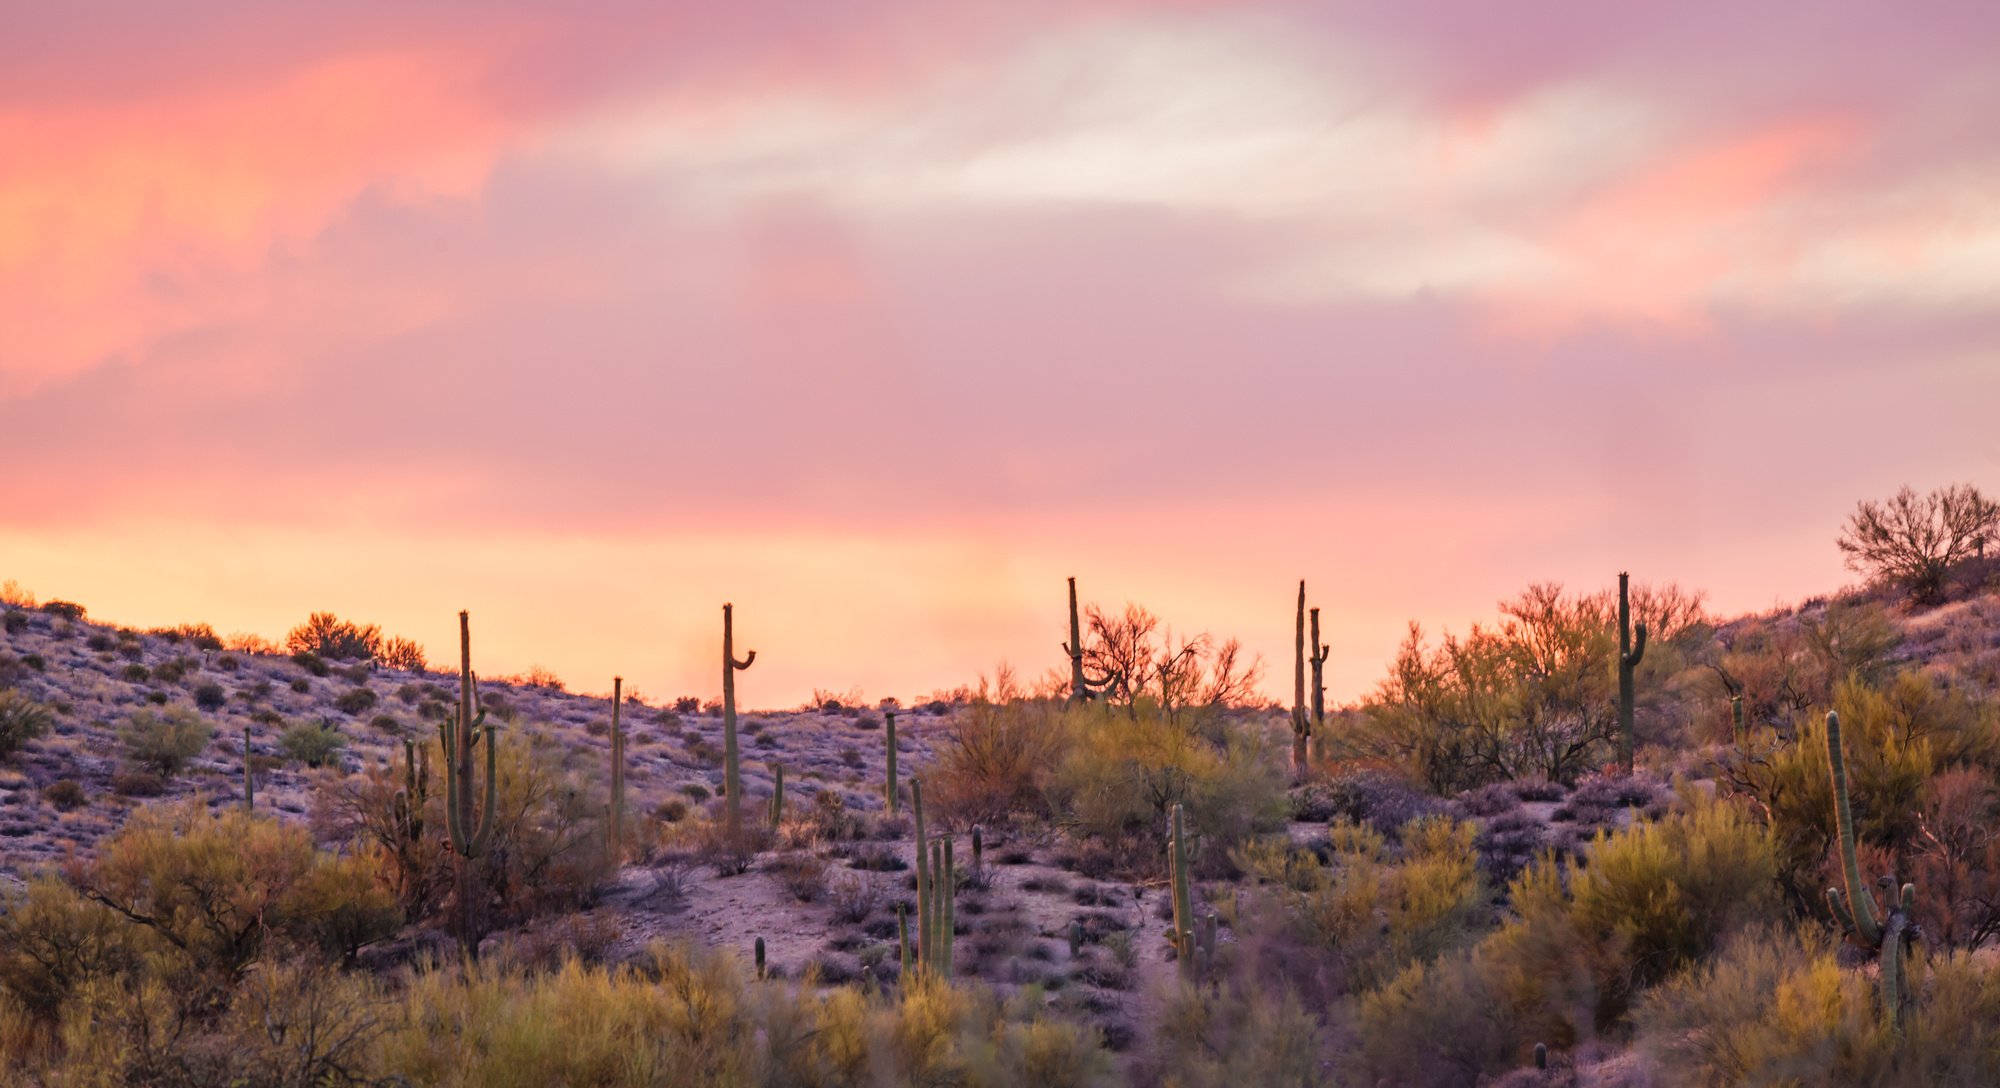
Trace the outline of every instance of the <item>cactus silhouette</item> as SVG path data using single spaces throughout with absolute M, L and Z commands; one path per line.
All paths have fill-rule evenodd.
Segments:
M 611 701 L 610 747 L 611 774 L 607 837 L 610 855 L 614 862 L 622 858 L 624 846 L 625 788 L 625 746 L 620 714 L 622 699 L 622 677 L 615 677 Z
M 1637 625 L 1635 642 L 1630 616 L 1627 572 L 1618 574 L 1619 655 L 1618 659 L 1620 754 L 1624 774 L 1629 777 L 1634 771 L 1634 714 L 1635 688 L 1634 673 L 1644 654 L 1648 633 L 1646 625 L 1642 622 Z
M 885 737 L 886 746 L 885 795 L 886 813 L 891 816 L 895 816 L 899 809 L 898 788 L 896 711 L 885 711 L 886 726 Z
M 1113 687 L 1115 678 L 1109 674 L 1094 680 L 1089 677 L 1084 667 L 1084 653 L 1079 616 L 1076 579 L 1068 577 L 1068 603 L 1069 639 L 1061 646 L 1071 665 L 1071 688 L 1066 705 L 1073 706 L 1086 702 L 1105 698 Z
M 726 830 L 730 844 L 742 843 L 741 785 L 739 767 L 734 672 L 750 668 L 756 657 L 756 651 L 750 650 L 740 662 L 733 654 L 733 606 L 726 603 L 723 607 L 724 626 L 723 645 L 723 699 L 726 817 Z
M 461 651 L 460 706 L 440 723 L 440 740 L 446 757 L 448 842 L 457 858 L 457 888 L 460 937 L 469 954 L 476 954 L 478 931 L 478 883 L 474 862 L 486 853 L 494 829 L 497 806 L 496 726 L 488 723 L 486 712 L 480 707 L 475 677 L 470 666 L 469 612 L 459 614 Z M 486 766 L 483 807 L 475 805 L 475 749 L 484 741 Z

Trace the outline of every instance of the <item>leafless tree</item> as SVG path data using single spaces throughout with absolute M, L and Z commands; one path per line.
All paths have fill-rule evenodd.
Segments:
M 1907 485 L 1886 502 L 1861 501 L 1845 526 L 1837 542 L 1850 568 L 1867 577 L 1900 585 L 1917 604 L 1935 604 L 1942 600 L 1946 574 L 1955 563 L 1984 554 L 1987 545 L 2000 535 L 2000 504 L 1985 498 L 1970 484 L 1954 484 L 1920 496 Z

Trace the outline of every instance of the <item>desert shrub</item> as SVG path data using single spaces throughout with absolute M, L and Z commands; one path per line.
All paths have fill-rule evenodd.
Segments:
M 114 793 L 124 797 L 156 797 L 165 793 L 166 781 L 157 774 L 141 771 L 125 771 L 114 774 L 111 785 Z
M 0 758 L 9 757 L 28 742 L 46 734 L 53 725 L 54 715 L 48 708 L 20 691 L 9 689 L 0 691 Z
M 691 802 L 699 804 L 708 800 L 712 795 L 708 787 L 700 783 L 686 783 L 680 786 L 680 790 Z
M 10 609 L 0 614 L 0 628 L 10 635 L 17 634 L 26 629 L 30 624 L 30 618 L 25 611 L 18 609 Z
M 161 712 L 142 709 L 133 712 L 119 732 L 126 759 L 135 766 L 164 778 L 173 778 L 212 741 L 214 731 L 212 725 L 198 714 L 183 708 L 171 708 Z
M 954 715 L 931 766 L 922 777 L 940 812 L 967 822 L 992 823 L 1011 814 L 1041 811 L 1042 783 L 1061 751 L 1066 735 L 1060 707 L 1026 700 L 1004 677 L 1000 688 L 989 690 L 982 684 L 981 696 Z
M 286 649 L 296 655 L 311 654 L 320 658 L 343 661 L 373 659 L 381 647 L 380 627 L 373 625 L 359 625 L 341 620 L 332 613 L 313 613 L 307 621 L 288 632 L 285 643 Z
M 120 671 L 120 677 L 128 683 L 146 683 L 152 676 L 152 671 L 142 664 L 134 663 L 126 666 Z
M 371 857 L 346 858 L 316 851 L 306 829 L 230 808 L 217 815 L 198 802 L 137 811 L 120 831 L 101 842 L 95 859 L 72 868 L 71 880 L 83 895 L 159 935 L 194 970 L 233 981 L 262 957 L 270 937 L 277 934 L 303 944 L 345 952 L 392 932 L 398 919 L 380 884 Z
M 163 662 L 153 669 L 153 677 L 162 683 L 173 684 L 179 683 L 189 670 L 186 662 L 178 659 Z
M 422 673 L 428 669 L 427 658 L 421 646 L 412 640 L 400 637 L 393 637 L 383 641 L 377 651 L 375 661 L 383 667 L 394 670 L 416 673 Z
M 1361 997 L 1357 1013 L 1358 1046 L 1346 1056 L 1360 1083 L 1418 1084 L 1454 1088 L 1471 1088 L 1483 1080 L 1482 1074 L 1518 1065 L 1533 1042 L 1522 1038 L 1480 953 L 1480 949 L 1435 960 L 1415 962 L 1384 986 Z
M 193 692 L 193 699 L 198 709 L 211 712 L 221 709 L 227 702 L 227 693 L 219 683 L 207 682 L 196 686 Z
M 374 707 L 377 701 L 377 696 L 373 691 L 364 687 L 358 687 L 343 693 L 335 699 L 335 706 L 343 713 L 350 715 L 357 715 L 365 712 Z
M 582 905 L 611 869 L 603 844 L 604 793 L 599 785 L 565 767 L 560 749 L 547 740 L 508 731 L 499 737 L 494 825 L 488 847 L 473 866 L 481 899 L 474 914 L 481 926 L 500 925 Z M 425 742 L 432 774 L 420 808 L 428 833 L 416 843 L 405 841 L 397 813 L 397 792 L 406 789 L 403 766 L 372 766 L 357 774 L 327 780 L 314 798 L 314 825 L 323 839 L 365 841 L 381 856 L 387 883 L 413 919 L 437 915 L 452 884 L 453 862 L 441 843 L 447 820 L 442 757 L 433 737 Z M 478 760 L 479 804 L 483 805 L 484 758 Z
M 875 878 L 864 872 L 848 872 L 837 877 L 831 882 L 830 889 L 835 919 L 846 924 L 858 924 L 867 920 L 882 902 L 884 897 L 882 888 Z
M 1437 793 L 1454 793 L 1491 782 L 1530 777 L 1568 783 L 1612 753 L 1617 739 L 1615 684 L 1617 644 L 1615 593 L 1567 594 L 1559 585 L 1538 584 L 1500 605 L 1501 621 L 1495 628 L 1475 625 L 1465 637 L 1447 636 L 1433 649 L 1414 624 L 1378 693 L 1369 700 L 1351 742 L 1364 754 L 1401 763 Z M 1674 702 L 1672 680 L 1711 636 L 1701 612 L 1700 595 L 1672 587 L 1639 586 L 1632 589 L 1633 618 L 1648 625 L 1651 637 L 1640 667 L 1641 719 L 1634 729 L 1658 735 Z
M 85 607 L 77 603 L 61 600 L 50 600 L 39 606 L 41 611 L 54 617 L 80 623 L 85 617 L 86 613 Z
M 1277 829 L 1285 821 L 1286 806 L 1284 758 L 1271 735 L 1261 730 L 1218 724 L 1219 742 L 1198 728 L 1196 719 L 1173 720 L 1139 709 L 1136 713 L 1096 706 L 1070 712 L 1070 741 L 1047 782 L 1047 806 L 1081 834 L 1109 846 L 1150 869 L 1162 865 L 1167 816 L 1174 804 L 1184 804 L 1189 822 L 1205 844 L 1199 864 L 1208 872 L 1226 871 L 1231 848 L 1253 833 Z
M 334 761 L 347 742 L 343 734 L 329 723 L 312 724 L 303 722 L 294 724 L 284 730 L 278 741 L 278 749 L 287 760 L 315 768 L 324 766 Z
M 124 919 L 102 905 L 84 899 L 63 882 L 51 876 L 41 876 L 0 905 L 0 992 L 20 1003 L 33 1019 L 52 1024 L 76 989 L 89 980 L 121 974 L 135 969 L 146 946 L 142 936 Z
M 1321 1067 L 1321 1052 L 1325 1045 L 1318 1022 L 1287 992 L 1259 986 L 1229 986 L 1213 994 L 1182 985 L 1164 1003 L 1157 1037 L 1161 1051 L 1155 1078 L 1188 1088 L 1232 1088 L 1247 1085 L 1299 1088 L 1313 1088 L 1326 1082 Z
M 332 666 L 322 657 L 318 654 L 309 650 L 301 650 L 291 654 L 291 660 L 313 676 L 318 677 L 325 677 L 331 674 Z
M 1296 819 L 1323 822 L 1342 819 L 1367 825 L 1386 838 L 1394 839 L 1409 822 L 1446 811 L 1445 804 L 1401 774 L 1380 769 L 1365 768 L 1341 771 L 1322 780 L 1306 784 L 1292 791 L 1292 808 Z
M 80 783 L 73 779 L 60 779 L 41 790 L 44 800 L 60 811 L 72 811 L 88 803 L 88 797 Z
M 1515 916 L 1487 941 L 1489 958 L 1512 1007 L 1535 1026 L 1537 1038 L 1565 1047 L 1594 1033 L 1621 1030 L 1639 992 L 1706 956 L 1740 928 L 1774 918 L 1777 904 L 1776 865 L 1769 832 L 1736 805 L 1687 791 L 1684 810 L 1616 833 L 1599 833 L 1586 864 L 1566 870 L 1551 859 L 1532 866 L 1509 887 Z
M 664 823 L 679 823 L 689 815 L 689 802 L 682 798 L 667 798 L 659 803 L 654 810 L 654 817 Z
M 1279 844 L 1245 851 L 1244 866 L 1270 883 L 1271 908 L 1260 911 L 1252 929 L 1283 932 L 1287 947 L 1305 946 L 1307 956 L 1281 956 L 1297 968 L 1314 972 L 1316 983 L 1341 992 L 1376 988 L 1412 962 L 1428 960 L 1471 942 L 1486 899 L 1475 862 L 1473 826 L 1443 817 L 1422 819 L 1406 829 L 1401 860 L 1392 857 L 1386 840 L 1363 825 L 1343 824 L 1332 829 L 1324 863 L 1312 852 Z
M 778 856 L 768 866 L 779 882 L 792 896 L 801 902 L 817 902 L 826 892 L 828 863 L 824 859 L 806 852 L 792 852 Z
M 1865 1084 L 1889 1087 L 2000 1083 L 2000 974 L 1990 960 L 1961 953 L 1931 958 L 1927 969 L 1914 973 L 1912 1003 L 1903 1015 L 1900 1041 L 1883 1024 L 1879 986 L 1869 974 L 1841 967 L 1824 939 L 1816 934 L 1754 933 L 1736 941 L 1712 961 L 1653 991 L 1640 1009 L 1641 1041 L 1665 1085 L 1712 1086 L 1747 1084 Z

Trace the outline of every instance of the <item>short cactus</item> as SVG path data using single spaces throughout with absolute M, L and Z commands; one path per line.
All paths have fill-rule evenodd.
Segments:
M 1618 659 L 1620 754 L 1623 773 L 1628 777 L 1634 772 L 1634 731 L 1635 671 L 1643 656 L 1648 636 L 1647 626 L 1641 621 L 1636 627 L 1636 641 L 1630 615 L 1627 572 L 1618 574 L 1619 655 Z
M 1856 944 L 1878 955 L 1884 1016 L 1892 1031 L 1897 1029 L 1901 1006 L 1909 996 L 1901 962 L 1921 936 L 1914 920 L 1915 886 L 1905 882 L 1885 918 L 1862 880 L 1857 855 L 1855 828 L 1848 788 L 1840 722 L 1837 713 L 1828 712 L 1826 719 L 1826 741 L 1834 795 L 1836 820 L 1846 894 L 1831 886 L 1825 892 L 1832 913 Z M 1893 875 L 1882 878 L 1886 887 L 1896 887 Z
M 724 624 L 723 647 L 723 697 L 726 821 L 726 830 L 729 842 L 735 845 L 742 842 L 741 784 L 739 770 L 734 672 L 750 668 L 756 657 L 756 651 L 750 650 L 740 662 L 733 654 L 733 605 L 726 603 L 723 607 Z
M 980 886 L 977 882 L 983 879 L 983 854 L 984 850 L 983 833 L 980 826 L 976 825 L 971 830 L 971 842 L 973 862 L 972 873 L 975 887 Z
M 1534 1048 L 1534 1065 L 1537 1070 L 1546 1070 L 1548 1061 L 1548 1049 L 1545 1043 L 1537 1042 Z
M 1740 748 L 1745 744 L 1747 737 L 1745 722 L 1743 700 L 1741 696 L 1732 696 L 1731 704 L 1732 708 L 1732 734 L 1735 745 Z
M 1071 960 L 1075 960 L 1081 958 L 1084 939 L 1083 927 L 1080 920 L 1072 919 L 1067 931 L 1068 947 Z
M 765 979 L 767 974 L 766 953 L 766 946 L 763 938 L 759 936 L 754 939 L 754 960 L 757 978 L 761 980 Z

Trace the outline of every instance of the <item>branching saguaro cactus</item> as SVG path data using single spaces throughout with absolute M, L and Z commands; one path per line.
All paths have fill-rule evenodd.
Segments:
M 1191 981 L 1195 978 L 1198 952 L 1189 881 L 1189 865 L 1182 804 L 1176 803 L 1171 810 L 1168 845 L 1168 860 L 1172 905 L 1172 931 L 1169 939 L 1176 952 L 1182 977 Z
M 1291 714 L 1291 723 L 1294 736 L 1292 755 L 1294 776 L 1303 779 L 1309 768 L 1309 745 L 1312 732 L 1312 721 L 1308 714 L 1306 696 L 1306 631 L 1307 613 L 1305 580 L 1299 582 L 1295 636 L 1294 701 Z
M 608 804 L 607 838 L 608 852 L 614 863 L 622 859 L 624 848 L 625 786 L 626 761 L 624 736 L 620 716 L 622 700 L 622 677 L 615 677 L 611 700 L 610 749 L 610 796 Z
M 1072 707 L 1088 701 L 1105 699 L 1116 684 L 1118 678 L 1110 674 L 1093 679 L 1086 673 L 1075 577 L 1068 577 L 1068 600 L 1069 640 L 1061 646 L 1071 665 L 1071 691 L 1065 705 Z
M 1827 748 L 1833 787 L 1837 828 L 1846 892 L 1830 886 L 1825 892 L 1831 912 L 1856 945 L 1878 956 L 1884 1016 L 1892 1031 L 1897 1029 L 1901 1007 L 1909 995 L 1902 962 L 1921 935 L 1914 921 L 1915 885 L 1904 883 L 1886 918 L 1861 878 L 1838 714 L 1829 712 L 1826 718 Z M 1895 889 L 1893 874 L 1881 878 L 1885 889 Z
M 750 650 L 740 662 L 733 654 L 733 605 L 726 603 L 723 607 L 724 626 L 723 645 L 723 693 L 726 823 L 729 841 L 733 844 L 742 842 L 741 783 L 739 769 L 734 672 L 750 668 L 756 657 L 756 651 Z
M 1309 754 L 1316 759 L 1322 759 L 1326 756 L 1324 666 L 1330 655 L 1330 646 L 1321 642 L 1318 606 L 1309 609 L 1310 645 L 1312 649 L 1308 656 L 1311 672 L 1311 699 L 1312 741 Z
M 497 768 L 496 763 L 497 732 L 479 703 L 476 681 L 470 665 L 469 613 L 460 611 L 461 658 L 461 695 L 459 708 L 440 723 L 440 740 L 446 759 L 448 836 L 453 853 L 457 856 L 457 890 L 460 938 L 469 952 L 476 954 L 478 934 L 477 874 L 473 863 L 487 851 L 496 821 Z M 486 775 L 483 806 L 475 807 L 475 774 L 474 751 L 483 739 L 486 755 Z
M 1630 615 L 1628 586 L 1629 578 L 1625 571 L 1618 574 L 1619 655 L 1618 659 L 1620 752 L 1623 773 L 1629 777 L 1634 771 L 1634 733 L 1635 671 L 1644 655 L 1648 634 L 1646 625 L 1642 622 L 1637 625 L 1635 641 Z
M 952 973 L 952 948 L 955 929 L 955 895 L 957 883 L 950 836 L 941 836 L 937 843 L 926 840 L 920 779 L 912 778 L 910 785 L 912 810 L 916 840 L 915 854 L 918 903 L 919 939 L 915 954 L 916 965 L 930 978 L 949 979 Z
M 899 809 L 897 760 L 898 754 L 895 710 L 885 711 L 886 726 L 885 739 L 886 744 L 885 799 L 886 811 L 889 816 L 894 817 Z

